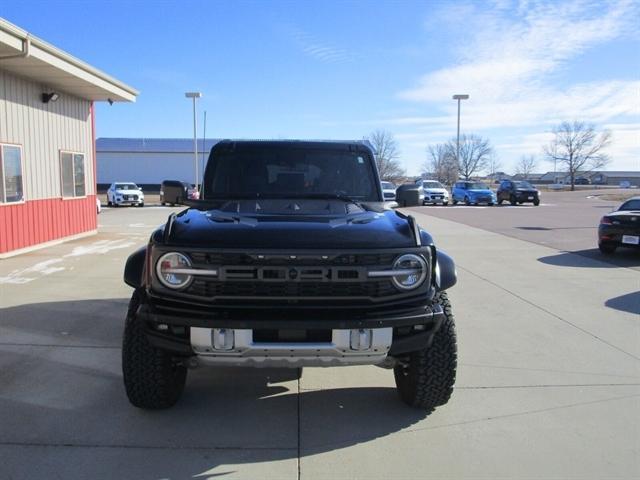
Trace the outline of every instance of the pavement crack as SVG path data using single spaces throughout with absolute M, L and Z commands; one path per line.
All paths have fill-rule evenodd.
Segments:
M 500 289 L 518 299 L 539 310 L 544 312 L 554 318 L 584 333 L 630 357 L 640 361 L 640 357 L 637 356 L 613 344 L 593 333 L 567 320 L 547 309 L 498 284 L 493 281 L 459 265 L 458 268 Z
M 299 368 L 299 375 L 297 381 L 297 480 L 300 480 L 301 476 L 301 394 L 301 386 L 302 368 Z

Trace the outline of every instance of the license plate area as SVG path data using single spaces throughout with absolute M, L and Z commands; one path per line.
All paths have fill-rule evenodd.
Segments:
M 640 236 L 624 235 L 622 237 L 622 243 L 624 244 L 639 245 L 640 243 Z

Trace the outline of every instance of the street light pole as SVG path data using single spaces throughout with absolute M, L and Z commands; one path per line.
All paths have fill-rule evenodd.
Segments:
M 184 97 L 192 98 L 193 102 L 193 129 L 194 151 L 194 171 L 195 177 L 194 186 L 197 191 L 198 187 L 198 182 L 199 178 L 198 171 L 198 166 L 197 143 L 197 128 L 196 105 L 196 99 L 201 98 L 202 94 L 199 92 L 186 92 Z
M 457 116 L 457 132 L 456 155 L 456 160 L 459 164 L 459 159 L 460 137 L 460 104 L 461 100 L 465 100 L 469 98 L 469 94 L 455 94 L 452 98 L 457 101 L 457 109 L 458 107 Z

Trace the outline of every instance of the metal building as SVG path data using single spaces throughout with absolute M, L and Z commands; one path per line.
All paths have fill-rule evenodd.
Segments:
M 97 230 L 96 205 L 94 101 L 134 102 L 138 92 L 132 88 L 4 20 L 0 18 L 0 258 L 23 252 L 49 243 L 91 234 Z
M 143 187 L 153 189 L 159 187 L 163 180 L 178 180 L 190 183 L 194 183 L 194 156 L 193 139 L 165 138 L 146 139 L 142 138 L 98 138 L 96 142 L 97 166 L 97 181 L 99 189 L 106 189 L 111 183 L 129 181 L 134 182 Z M 197 143 L 198 153 L 199 171 L 202 173 L 212 146 L 219 141 L 217 138 L 204 141 L 200 138 Z
M 106 190 L 112 182 L 133 182 L 146 189 L 152 190 L 158 189 L 163 180 L 178 180 L 194 184 L 194 159 L 193 138 L 98 138 L 96 142 L 97 166 L 97 180 L 99 190 Z M 198 168 L 201 180 L 210 150 L 221 139 L 197 139 Z M 369 147 L 373 146 L 366 140 L 351 140 L 364 143 Z M 330 140 L 314 140 L 318 141 L 332 141 Z

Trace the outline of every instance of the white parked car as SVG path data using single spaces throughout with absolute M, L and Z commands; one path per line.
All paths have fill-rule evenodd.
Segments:
M 385 201 L 395 201 L 396 199 L 396 188 L 397 188 L 393 183 L 386 181 L 381 181 L 382 190 L 383 192 L 383 196 Z
M 423 204 L 441 204 L 445 206 L 449 204 L 449 193 L 445 187 L 437 180 L 418 180 L 416 183 L 421 186 L 423 196 L 422 200 Z
M 113 182 L 107 192 L 107 201 L 109 206 L 134 205 L 141 207 L 144 207 L 144 195 L 141 188 L 134 183 L 130 182 Z

